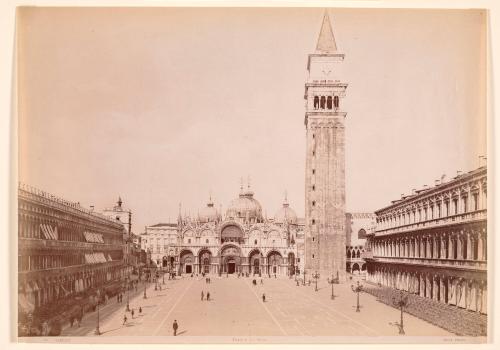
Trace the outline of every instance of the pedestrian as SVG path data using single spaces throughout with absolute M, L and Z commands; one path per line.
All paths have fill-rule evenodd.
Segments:
M 139 314 L 142 314 L 142 307 L 139 307 Z
M 207 292 L 207 301 L 211 300 L 210 299 L 210 294 L 211 293 Z
M 134 317 L 134 313 L 135 313 L 133 308 L 131 311 L 132 320 Z
M 127 321 L 126 313 L 123 318 L 123 325 L 125 325 Z
M 261 284 L 262 286 L 263 284 L 263 279 L 260 280 Z
M 202 290 L 201 295 L 201 301 L 205 300 L 204 299 L 204 293 Z
M 174 336 L 178 335 L 177 334 L 178 325 L 177 320 L 174 320 L 173 326 Z
M 267 301 L 266 300 L 265 294 L 263 292 L 262 297 L 263 302 Z

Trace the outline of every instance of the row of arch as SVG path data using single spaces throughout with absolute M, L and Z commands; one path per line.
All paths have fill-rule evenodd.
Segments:
M 313 105 L 314 109 L 327 109 L 331 110 L 333 108 L 338 108 L 339 106 L 339 96 L 328 96 L 314 96 L 313 101 Z
M 486 228 L 478 228 L 469 231 L 457 230 L 458 231 L 437 232 L 430 234 L 409 235 L 404 237 L 390 238 L 381 237 L 369 243 L 375 256 L 382 257 L 430 258 L 435 259 L 471 260 L 484 261 L 487 259 L 487 251 Z
M 116 264 L 113 266 L 101 266 L 61 276 L 45 277 L 41 273 L 35 278 L 28 280 L 21 280 L 19 283 L 20 292 L 35 309 L 41 306 L 55 302 L 59 299 L 66 297 L 73 294 L 82 292 L 92 288 L 98 287 L 110 281 L 121 278 L 124 273 L 123 266 Z
M 247 256 L 243 255 L 239 247 L 231 245 L 227 245 L 220 250 L 215 257 L 209 249 L 201 249 L 196 256 L 190 249 L 183 249 L 175 259 L 164 257 L 164 263 L 179 274 L 201 273 L 214 274 L 227 274 L 240 273 L 259 274 L 294 275 L 297 271 L 295 254 L 291 252 L 284 256 L 279 251 L 271 250 L 264 254 L 260 249 L 252 249 Z
M 480 276 L 473 278 L 467 278 L 421 271 L 415 271 L 378 266 L 369 266 L 367 280 L 385 286 L 415 294 L 423 297 L 469 310 L 486 314 L 487 312 L 487 284 L 485 278 Z

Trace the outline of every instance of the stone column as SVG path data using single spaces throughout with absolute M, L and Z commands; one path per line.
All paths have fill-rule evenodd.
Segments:
M 438 301 L 439 297 L 439 278 L 438 276 L 434 276 L 432 280 L 433 280 L 432 296 L 433 300 Z
M 420 289 L 419 291 L 419 295 L 423 297 L 425 296 L 425 280 L 423 274 L 420 274 L 419 279 L 419 285 Z
M 445 288 L 446 280 L 444 276 L 440 276 L 439 281 L 439 301 L 443 303 L 447 302 L 446 301 L 446 297 L 445 294 L 446 290 Z
M 471 238 L 472 238 L 470 233 L 467 233 L 466 240 L 467 238 L 467 244 L 466 259 L 468 260 L 472 260 L 473 258 L 472 254 L 473 242 Z

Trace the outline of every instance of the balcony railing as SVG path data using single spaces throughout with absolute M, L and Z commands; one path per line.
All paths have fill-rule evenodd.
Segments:
M 398 257 L 374 256 L 373 257 L 377 262 L 400 263 L 415 265 L 423 265 L 432 266 L 447 267 L 464 269 L 477 270 L 481 270 L 486 271 L 487 267 L 487 262 L 485 261 L 472 260 L 454 259 L 421 258 Z
M 19 248 L 24 249 L 67 249 L 72 250 L 76 249 L 87 250 L 118 250 L 123 248 L 123 244 L 112 244 L 94 243 L 75 241 L 48 240 L 30 238 L 19 238 Z
M 376 229 L 375 236 L 385 235 L 410 231 L 420 230 L 428 228 L 435 228 L 442 227 L 450 225 L 468 223 L 487 219 L 487 210 L 486 209 L 464 213 L 457 214 L 439 218 L 436 218 L 424 221 L 421 221 L 404 225 L 382 229 Z

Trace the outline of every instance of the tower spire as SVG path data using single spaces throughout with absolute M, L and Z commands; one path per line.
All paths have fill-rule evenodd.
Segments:
M 327 10 L 325 8 L 325 11 L 321 28 L 316 47 L 316 51 L 325 52 L 336 52 L 337 50 L 336 42 L 334 36 Z

